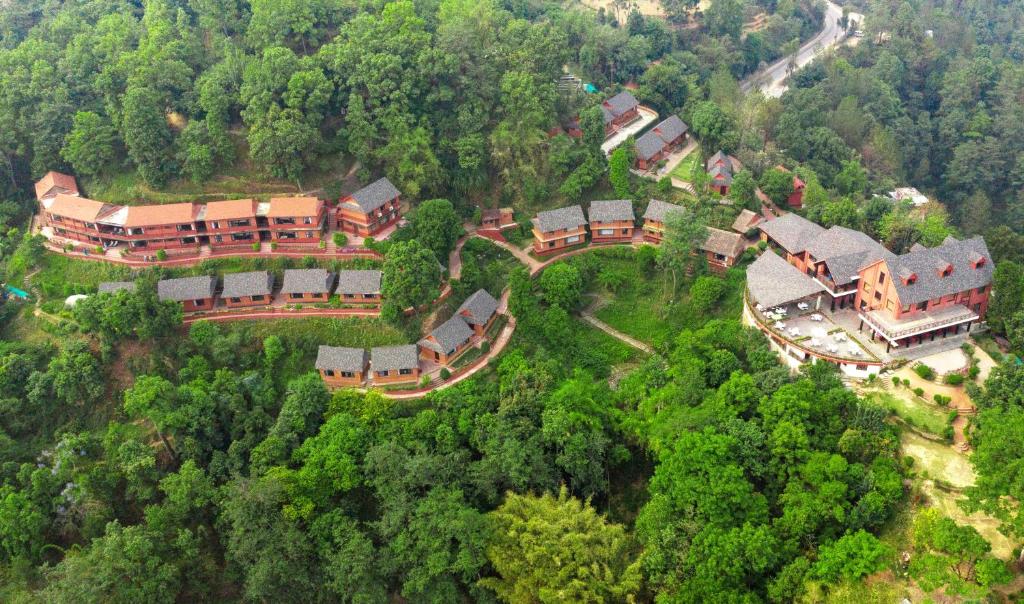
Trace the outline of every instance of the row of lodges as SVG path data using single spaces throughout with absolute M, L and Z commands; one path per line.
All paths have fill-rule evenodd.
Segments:
M 593 244 L 632 243 L 637 229 L 633 207 L 631 200 L 601 200 L 591 202 L 586 218 L 581 205 L 576 205 L 539 212 L 533 220 L 534 253 L 541 255 L 554 253 L 587 242 L 588 234 Z M 747 242 L 742 235 L 707 226 L 708 236 L 701 246 L 709 264 L 714 270 L 723 270 L 734 265 L 747 246 Z M 684 210 L 680 206 L 651 198 L 643 215 L 642 233 L 644 241 L 657 244 L 662 241 L 667 216 L 672 212 Z
M 80 196 L 75 179 L 69 175 L 50 172 L 36 184 L 36 195 L 41 207 L 41 225 L 52 230 L 55 236 L 106 248 L 123 245 L 132 250 L 172 250 L 207 245 L 213 248 L 248 247 L 257 242 L 271 242 L 279 245 L 309 247 L 318 245 L 323 235 L 333 229 L 365 237 L 377 234 L 401 219 L 400 192 L 384 177 L 342 199 L 332 216 L 325 202 L 313 196 L 275 197 L 264 203 L 251 198 L 209 202 L 127 206 L 109 204 Z
M 228 308 L 241 308 L 272 305 L 276 301 L 284 304 L 327 303 L 332 294 L 338 296 L 341 303 L 365 306 L 380 306 L 382 271 L 374 270 L 343 270 L 336 273 L 321 269 L 289 269 L 284 271 L 280 287 L 276 287 L 274 275 L 267 271 L 258 271 L 224 274 L 222 287 L 218 288 L 218 277 L 209 275 L 159 280 L 157 284 L 157 295 L 160 300 L 180 302 L 185 312 L 212 311 L 219 300 Z M 99 287 L 99 293 L 113 293 L 122 289 L 134 290 L 135 282 L 102 282 Z
M 358 387 L 367 383 L 377 385 L 411 382 L 418 381 L 425 366 L 449 366 L 459 357 L 474 345 L 481 345 L 489 329 L 498 317 L 499 301 L 485 290 L 480 289 L 466 299 L 451 318 L 433 330 L 416 344 L 373 348 L 368 353 L 364 349 L 327 346 L 320 346 L 315 366 L 325 383 L 334 387 Z

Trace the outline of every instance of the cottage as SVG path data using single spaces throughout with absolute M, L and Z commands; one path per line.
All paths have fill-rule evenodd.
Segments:
M 665 219 L 670 212 L 685 210 L 680 206 L 655 199 L 651 199 L 647 208 L 643 216 L 644 221 L 643 228 L 643 232 L 644 240 L 653 243 L 661 243 L 665 227 Z
M 41 179 L 35 183 L 35 191 L 38 201 L 43 202 L 54 199 L 58 195 L 62 194 L 65 195 L 78 196 L 79 192 L 75 178 L 72 176 L 54 171 L 50 171 Z
M 762 218 L 760 215 L 747 209 L 743 209 L 732 224 L 732 229 L 741 234 L 745 235 L 755 229 L 756 226 L 761 222 Z
M 470 327 L 476 336 L 483 336 L 490 327 L 497 316 L 497 310 L 500 302 L 484 289 L 479 289 L 466 299 L 458 309 L 455 314 L 463 319 Z
M 320 345 L 318 351 L 315 366 L 324 382 L 330 387 L 361 386 L 365 378 L 369 359 L 366 351 L 362 349 Z
M 323 201 L 315 197 L 281 197 L 271 198 L 265 214 L 271 242 L 283 245 L 315 246 L 319 244 L 320 237 L 326 228 L 326 207 Z
M 336 292 L 343 303 L 352 304 L 381 304 L 381 291 L 382 273 L 378 270 L 343 270 L 338 273 Z
M 676 115 L 671 115 L 636 140 L 636 164 L 637 168 L 644 171 L 653 169 L 659 161 L 663 160 L 686 141 L 688 126 Z
M 266 305 L 271 303 L 274 280 L 273 275 L 267 271 L 248 272 L 225 274 L 223 280 L 223 288 L 221 298 L 229 308 L 234 308 Z
M 400 199 L 401 193 L 386 177 L 378 180 L 344 198 L 340 201 L 337 217 L 337 227 L 342 230 L 363 237 L 373 236 L 398 221 L 401 216 Z
M 327 302 L 330 297 L 335 278 L 334 274 L 323 269 L 289 269 L 284 271 L 284 275 L 281 293 L 287 301 L 292 303 L 313 302 Z
M 181 302 L 185 312 L 207 311 L 213 309 L 217 280 L 215 276 L 201 276 L 161 280 L 157 284 L 157 296 L 162 301 L 174 301 Z
M 603 102 L 601 108 L 604 120 L 606 137 L 613 134 L 624 126 L 639 118 L 639 102 L 629 91 L 623 91 Z
M 513 214 L 513 209 L 508 207 L 496 209 L 484 209 L 481 213 L 481 228 L 486 229 L 495 229 L 502 230 L 516 226 L 516 223 Z
M 98 286 L 98 293 L 103 294 L 115 294 L 120 291 L 124 291 L 135 292 L 137 287 L 135 282 L 129 281 L 121 281 L 117 282 L 101 282 Z
M 580 205 L 575 205 L 558 209 L 539 212 L 533 220 L 534 252 L 538 254 L 552 253 L 567 247 L 586 242 L 586 227 L 587 223 Z
M 632 241 L 635 225 L 635 219 L 631 200 L 599 200 L 591 202 L 588 214 L 591 239 L 594 243 L 627 243 Z
M 461 316 L 455 315 L 447 321 L 438 326 L 426 337 L 419 341 L 420 353 L 421 358 L 447 366 L 467 349 L 474 335 L 474 331 Z
M 745 241 L 741 235 L 710 227 L 707 227 L 708 237 L 700 247 L 705 254 L 708 263 L 711 269 L 720 272 L 735 265 L 737 260 L 746 247 Z
M 742 164 L 734 157 L 720 150 L 711 157 L 706 163 L 706 170 L 709 176 L 709 181 L 708 186 L 711 191 L 716 192 L 723 196 L 728 194 L 734 174 L 742 169 Z
M 378 347 L 371 349 L 370 358 L 371 379 L 374 384 L 388 384 L 418 381 L 420 374 L 420 370 L 417 353 L 417 345 L 411 344 L 387 347 Z
M 259 235 L 257 214 L 259 205 L 255 199 L 236 199 L 238 200 L 217 201 L 206 204 L 204 211 L 200 212 L 198 219 L 202 221 L 210 244 L 212 248 L 225 248 L 233 246 L 250 246 L 255 242 L 259 241 Z

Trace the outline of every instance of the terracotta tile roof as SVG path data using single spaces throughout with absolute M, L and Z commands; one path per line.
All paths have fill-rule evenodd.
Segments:
M 277 197 L 271 199 L 267 217 L 272 218 L 281 218 L 305 216 L 316 216 L 325 203 L 316 197 Z
M 139 227 L 171 225 L 190 223 L 194 222 L 202 206 L 190 203 L 176 203 L 174 204 L 131 206 L 127 206 L 122 226 L 127 227 Z
M 100 217 L 117 208 L 101 202 L 67 194 L 58 194 L 46 210 L 55 215 L 85 222 L 95 222 Z
M 254 218 L 256 215 L 257 201 L 253 199 L 237 199 L 239 200 L 216 201 L 206 204 L 204 220 L 228 220 L 248 218 Z
M 54 189 L 59 189 L 58 193 L 67 193 L 76 195 L 79 193 L 75 179 L 73 176 L 53 171 L 49 171 L 42 179 L 35 183 L 35 191 L 37 199 L 41 199 Z

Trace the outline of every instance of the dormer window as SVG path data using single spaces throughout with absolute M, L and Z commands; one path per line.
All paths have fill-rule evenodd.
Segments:
M 911 285 L 915 283 L 916 283 L 917 278 L 916 274 L 912 274 L 908 276 L 907 276 L 904 281 L 904 285 Z
M 948 277 L 951 275 L 953 270 L 951 266 L 949 266 L 942 270 L 941 276 L 944 277 L 942 278 Z
M 985 257 L 980 257 L 974 262 L 973 267 L 974 269 L 978 269 L 985 265 L 986 261 Z

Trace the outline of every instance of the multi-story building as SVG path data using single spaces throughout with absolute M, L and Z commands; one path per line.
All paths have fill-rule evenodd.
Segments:
M 635 221 L 632 203 L 630 200 L 599 200 L 591 202 L 588 214 L 591 239 L 592 243 L 627 243 L 632 241 L 635 228 Z
M 43 202 L 54 199 L 57 195 L 62 194 L 76 196 L 80 195 L 77 184 L 73 176 L 53 171 L 50 171 L 41 179 L 35 184 L 35 192 L 39 201 Z
M 249 246 L 260 240 L 259 228 L 257 222 L 258 201 L 252 199 L 236 199 L 238 200 L 217 201 L 206 204 L 205 210 L 200 213 L 199 218 L 202 222 L 211 247 L 216 249 L 231 247 Z
M 710 191 L 715 192 L 721 195 L 727 195 L 731 186 L 734 174 L 742 169 L 742 166 L 738 159 L 720 150 L 707 160 L 706 164 L 706 168 L 709 178 L 708 187 Z
M 97 245 L 104 245 L 108 240 L 102 238 L 98 220 L 114 212 L 120 206 L 114 206 L 75 195 L 61 193 L 42 202 L 42 223 L 56 235 L 60 237 Z
M 386 177 L 380 179 L 342 199 L 339 204 L 337 215 L 337 226 L 340 230 L 364 237 L 373 236 L 395 223 L 401 218 L 400 197 L 401 193 Z
M 318 351 L 315 367 L 326 384 L 333 387 L 360 386 L 364 382 L 368 364 L 368 353 L 363 349 L 327 346 L 320 345 Z
M 301 245 L 318 244 L 321 236 L 326 231 L 327 223 L 326 206 L 323 201 L 315 197 L 277 197 L 271 199 L 265 213 L 270 241 L 277 244 L 292 245 L 297 244 Z
M 588 223 L 584 216 L 580 204 L 557 209 L 539 212 L 533 220 L 534 252 L 538 254 L 548 254 L 586 241 L 586 227 Z
M 162 205 L 122 206 L 113 212 L 101 217 L 98 221 L 100 236 L 108 245 L 112 242 L 122 242 L 132 250 L 171 250 L 185 248 L 197 248 L 202 244 L 198 216 L 203 206 L 190 203 L 175 203 Z
M 644 240 L 651 243 L 661 243 L 665 228 L 665 219 L 670 212 L 683 210 L 680 206 L 651 198 L 643 216 L 644 223 L 642 228 Z

